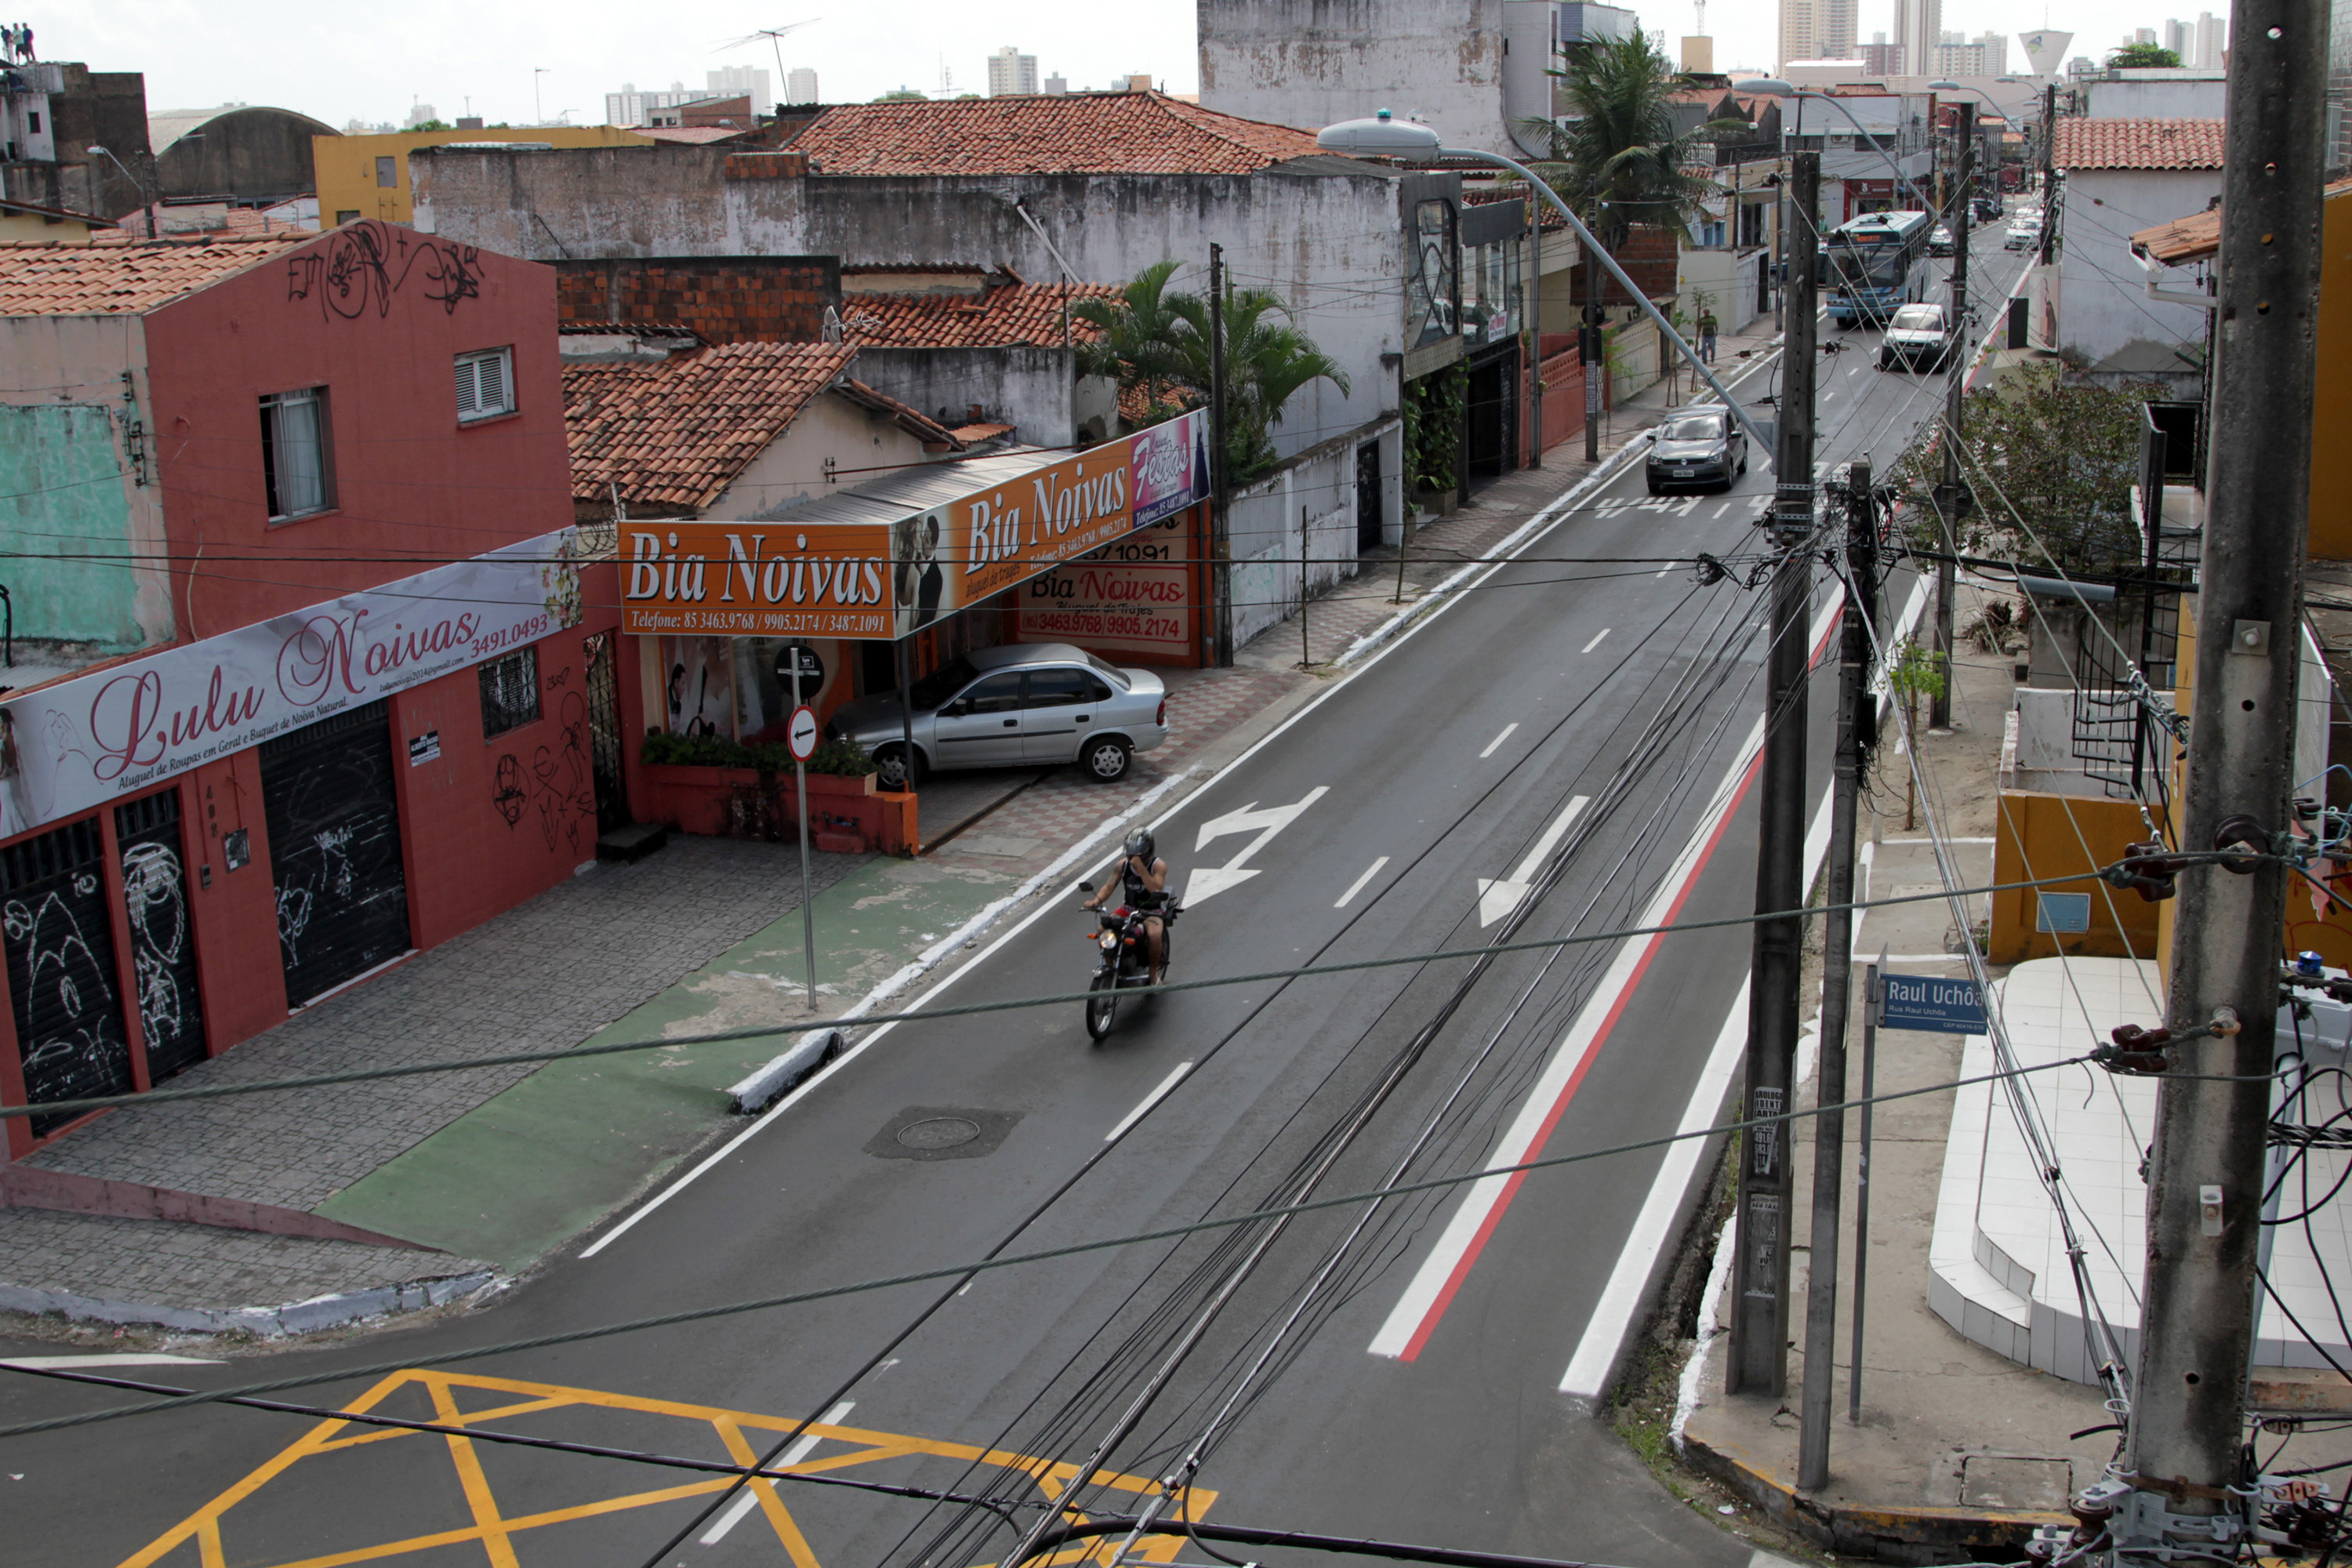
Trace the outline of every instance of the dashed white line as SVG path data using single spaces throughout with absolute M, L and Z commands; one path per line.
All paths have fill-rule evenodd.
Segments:
M 1177 1086 L 1194 1066 L 1193 1062 L 1186 1061 L 1180 1064 L 1106 1135 L 1105 1142 L 1115 1142 L 1162 1099 Z
M 1517 721 L 1506 725 L 1506 726 L 1488 744 L 1479 754 L 1481 759 L 1490 757 L 1518 726 Z
M 1355 897 L 1381 869 L 1389 861 L 1389 857 L 1383 856 L 1375 859 L 1334 904 L 1335 909 L 1345 909 Z M 1498 736 L 1496 744 L 1501 743 Z M 1489 752 L 1494 749 L 1490 744 Z
M 1660 568 L 1658 572 L 1653 574 L 1654 580 L 1662 579 L 1670 573 L 1678 563 L 1671 562 Z
M 1581 652 L 1588 654 L 1597 648 L 1609 634 L 1612 628 L 1605 627 L 1589 642 L 1584 647 Z
M 760 1496 L 755 1488 L 773 1485 L 767 1481 L 756 1481 L 747 1487 L 698 1540 L 706 1546 L 718 1544 L 738 1523 L 759 1505 Z M 782 1455 L 774 1468 L 786 1468 L 803 1461 L 823 1439 L 815 1431 L 806 1432 Z M 816 1425 L 837 1425 L 855 1406 L 855 1401 L 843 1401 L 826 1411 Z
M 1714 518 L 1721 518 L 1727 513 L 1733 502 L 1727 500 L 1719 504 L 1714 514 Z

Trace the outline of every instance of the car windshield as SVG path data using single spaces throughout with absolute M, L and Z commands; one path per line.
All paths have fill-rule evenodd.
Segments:
M 1925 305 L 1912 305 L 1897 310 L 1891 320 L 1890 328 L 1896 331 L 1938 331 L 1942 324 L 1940 310 L 1937 307 Z
M 1661 433 L 1660 439 L 1670 441 L 1701 441 L 1719 439 L 1724 434 L 1720 416 L 1714 415 L 1680 416 L 1669 422 Z
M 1129 689 L 1130 684 L 1127 676 L 1123 670 L 1091 653 L 1087 653 L 1085 657 L 1088 664 L 1121 690 Z
M 910 689 L 914 706 L 922 711 L 937 709 L 978 678 L 979 672 L 967 659 L 960 658 L 928 675 L 917 679 Z

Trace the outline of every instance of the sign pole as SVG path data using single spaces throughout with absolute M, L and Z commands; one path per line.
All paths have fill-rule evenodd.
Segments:
M 1855 1225 L 1848 1415 L 1850 1423 L 1860 1423 L 1868 1251 L 1869 1207 L 1874 1085 L 1875 1037 L 1881 1012 L 1880 973 L 1886 956 L 1883 948 L 1878 960 L 1867 966 L 1864 980 Z
M 805 762 L 814 750 L 818 728 L 814 711 L 803 704 L 802 695 L 802 645 L 796 641 L 792 647 L 793 710 L 788 732 L 788 743 L 794 759 L 796 795 L 798 805 L 800 860 L 808 1004 L 813 1014 L 816 1009 L 816 969 L 810 858 L 810 834 Z

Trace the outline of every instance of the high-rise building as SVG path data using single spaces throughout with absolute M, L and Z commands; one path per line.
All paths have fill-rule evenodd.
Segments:
M 987 58 L 988 96 L 994 97 L 1036 94 L 1040 91 L 1036 56 L 1020 53 L 1015 47 L 1008 45 Z
M 785 102 L 792 105 L 814 104 L 821 102 L 817 74 L 812 68 L 793 68 L 787 72 Z
M 1941 70 L 1937 55 L 1946 39 L 1942 27 L 1942 0 L 1895 0 L 1893 41 L 1900 56 L 1900 68 L 1905 74 L 1922 75 Z
M 1856 55 L 1864 64 L 1866 74 L 1876 77 L 1902 74 L 1901 52 L 1899 47 L 1889 42 L 1884 31 L 1874 34 L 1872 42 L 1858 46 Z
M 1988 31 L 1972 40 L 1960 31 L 1944 32 L 1934 57 L 1935 74 L 1944 78 L 1996 77 L 2006 74 L 2006 36 Z
M 688 89 L 681 81 L 674 81 L 667 90 L 638 91 L 632 83 L 625 82 L 621 91 L 605 94 L 605 124 L 625 127 L 642 127 L 656 124 L 656 114 L 713 96 L 709 90 Z
M 2126 47 L 2146 46 L 2155 46 L 2158 40 L 2155 28 L 2136 28 L 2132 34 L 2122 41 Z
M 1066 78 L 1057 73 L 1043 79 L 1042 89 L 1044 94 L 1051 96 L 1066 95 L 1070 90 Z
M 2226 44 L 2227 20 L 2201 12 L 2195 25 L 2193 58 L 2184 58 L 2184 64 L 2201 69 L 2214 70 L 2221 68 Z
M 772 113 L 775 106 L 771 72 L 763 68 L 738 66 L 710 70 L 707 74 L 708 97 L 749 97 L 754 114 L 764 116 Z
M 2193 51 L 2193 25 L 2183 20 L 2168 19 L 2162 24 L 2160 30 L 2161 46 L 2180 58 L 2184 64 L 2189 61 Z

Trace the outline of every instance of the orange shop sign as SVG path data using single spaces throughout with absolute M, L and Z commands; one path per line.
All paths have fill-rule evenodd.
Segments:
M 891 528 L 882 523 L 771 523 L 655 521 L 620 524 L 624 578 L 624 629 L 632 633 L 890 639 L 893 634 Z

